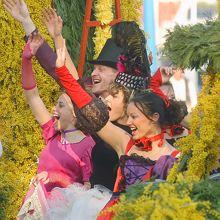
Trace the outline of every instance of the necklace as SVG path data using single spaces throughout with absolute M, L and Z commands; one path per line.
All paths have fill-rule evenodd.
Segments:
M 163 131 L 161 133 L 156 135 L 152 137 L 144 137 L 140 139 L 135 141 L 135 145 L 141 149 L 142 150 L 147 151 L 151 151 L 152 149 L 152 143 L 156 141 L 160 140 L 158 144 L 158 147 L 162 147 L 164 140 L 164 136 L 165 130 L 161 130 Z
M 64 135 L 68 133 L 73 132 L 79 130 L 76 128 L 72 129 L 66 130 L 63 131 Z
M 64 144 L 68 144 L 69 143 L 66 139 L 66 134 L 69 133 L 74 132 L 79 130 L 76 128 L 73 129 L 71 129 L 62 131 L 63 135 L 63 138 L 61 135 L 61 143 Z

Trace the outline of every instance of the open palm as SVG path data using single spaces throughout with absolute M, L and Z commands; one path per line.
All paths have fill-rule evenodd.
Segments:
M 3 5 L 6 10 L 11 14 L 13 18 L 20 22 L 25 22 L 26 19 L 30 16 L 28 10 L 27 6 L 23 0 L 3 0 Z
M 53 39 L 61 35 L 63 24 L 62 20 L 60 16 L 57 16 L 56 12 L 51 8 L 47 9 L 44 9 L 43 14 L 43 22 L 45 25 L 50 35 Z

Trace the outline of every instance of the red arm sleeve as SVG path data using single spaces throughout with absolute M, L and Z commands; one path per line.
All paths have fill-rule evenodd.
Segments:
M 86 105 L 91 102 L 92 98 L 79 84 L 73 77 L 70 73 L 66 66 L 62 66 L 64 67 L 56 68 L 56 74 L 57 74 L 62 85 L 65 89 L 67 93 L 70 97 L 72 101 L 76 104 L 78 108 L 82 108 Z

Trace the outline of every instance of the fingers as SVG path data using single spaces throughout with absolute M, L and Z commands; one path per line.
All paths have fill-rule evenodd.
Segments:
M 53 19 L 57 19 L 57 15 L 55 11 L 51 8 L 45 8 L 42 13 L 43 14 L 43 18 L 48 22 Z
M 61 17 L 59 15 L 58 17 L 58 23 L 63 24 L 63 21 Z
M 49 7 L 50 15 L 51 16 L 55 18 L 59 17 L 57 15 L 57 14 L 54 9 L 50 8 Z
M 13 0 L 4 0 L 3 3 L 3 5 L 5 5 L 9 8 L 15 7 L 14 6 L 15 4 Z
M 43 17 L 42 15 L 42 20 L 44 24 L 49 22 L 50 20 L 49 15 L 48 17 L 47 9 L 44 9 L 42 13 Z
M 5 4 L 3 4 L 3 6 L 8 13 L 11 14 L 11 8 Z
M 14 6 L 14 2 L 11 0 L 4 0 L 3 2 L 3 6 L 10 14 Z

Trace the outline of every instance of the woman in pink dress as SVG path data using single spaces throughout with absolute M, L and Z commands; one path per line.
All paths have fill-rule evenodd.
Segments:
M 18 215 L 18 219 L 39 219 L 43 218 L 44 212 L 49 208 L 47 202 L 52 190 L 56 187 L 65 188 L 74 183 L 79 183 L 84 190 L 90 188 L 89 179 L 92 171 L 91 154 L 92 149 L 95 143 L 91 137 L 85 133 L 87 133 L 86 129 L 82 131 L 82 127 L 80 123 L 77 119 L 76 115 L 80 116 L 80 111 L 74 111 L 74 107 L 70 99 L 66 93 L 61 94 L 56 105 L 54 115 L 52 116 L 47 109 L 39 96 L 32 67 L 32 58 L 41 43 L 41 39 L 36 36 L 34 38 L 29 40 L 24 49 L 22 56 L 22 86 L 27 101 L 36 119 L 41 126 L 44 140 L 46 144 L 39 157 L 39 163 L 37 171 L 37 175 L 33 178 L 30 188 L 24 200 L 20 211 Z

